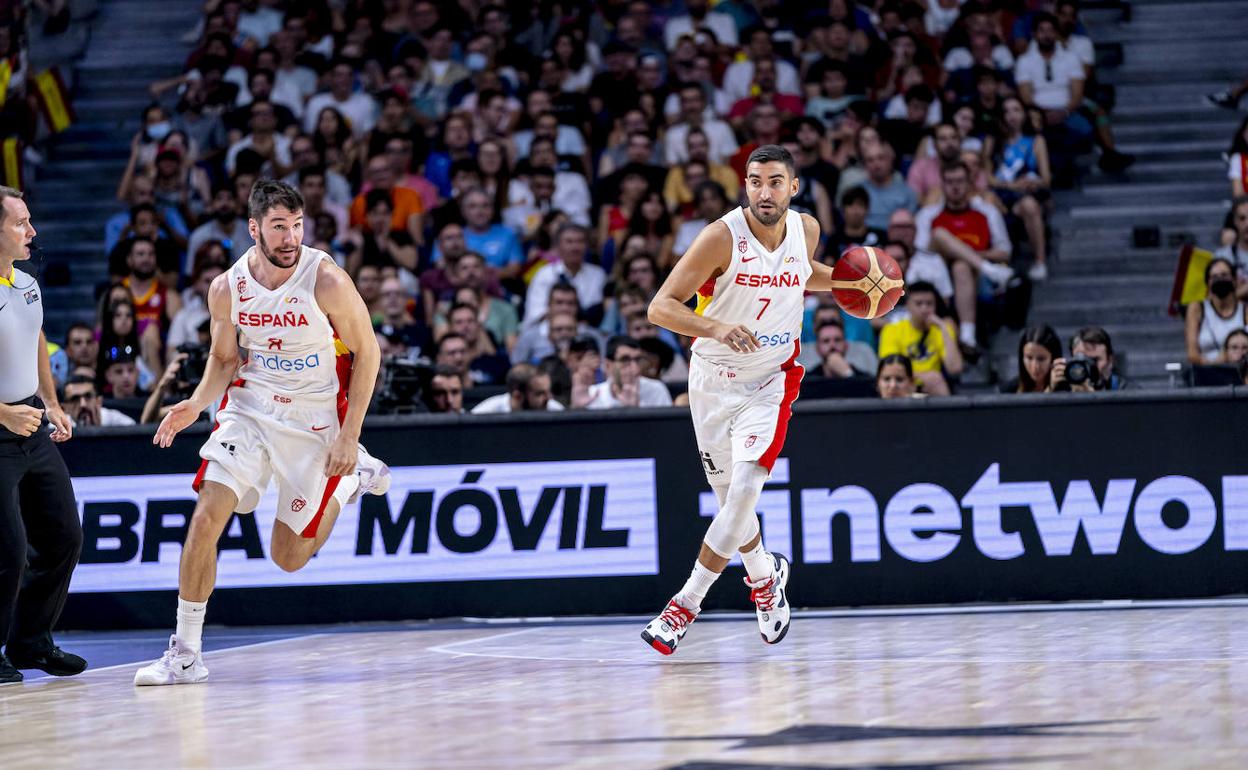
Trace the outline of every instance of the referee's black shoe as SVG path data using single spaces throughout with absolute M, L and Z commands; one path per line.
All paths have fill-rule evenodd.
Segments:
M 24 678 L 22 673 L 10 663 L 8 659 L 2 654 L 0 654 L 0 684 L 4 684 L 17 682 L 21 682 Z
M 53 676 L 70 676 L 79 674 L 87 668 L 87 662 L 82 657 L 66 652 L 50 643 L 28 649 L 20 649 L 10 645 L 6 651 L 13 666 L 20 669 L 39 669 Z

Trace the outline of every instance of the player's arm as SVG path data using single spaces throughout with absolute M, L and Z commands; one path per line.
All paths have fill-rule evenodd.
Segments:
M 153 443 L 168 448 L 176 434 L 194 422 L 202 411 L 220 398 L 237 372 L 239 363 L 239 349 L 231 311 L 229 272 L 223 273 L 213 280 L 208 293 L 211 343 L 202 380 L 190 397 L 172 406 L 164 417 L 153 439 Z
M 742 324 L 732 325 L 698 315 L 685 304 L 705 282 L 721 274 L 730 266 L 732 243 L 731 233 L 725 223 L 717 221 L 704 228 L 686 252 L 676 264 L 649 305 L 648 318 L 651 323 L 689 337 L 711 337 L 740 352 L 748 352 L 758 349 L 758 342 L 750 330 Z
M 348 408 L 326 463 L 326 474 L 331 476 L 348 474 L 354 470 L 357 454 L 357 447 L 364 417 L 371 400 L 381 361 L 380 350 L 373 331 L 368 310 L 349 276 L 340 268 L 328 261 L 321 261 L 316 284 L 316 298 L 344 345 L 353 353 L 352 372 L 348 395 Z
M 810 291 L 829 291 L 832 287 L 832 268 L 815 259 L 814 255 L 818 246 L 820 235 L 820 226 L 817 219 L 808 214 L 802 212 L 801 217 L 804 230 L 808 254 L 808 260 L 812 269 L 811 275 L 807 282 L 806 289 Z

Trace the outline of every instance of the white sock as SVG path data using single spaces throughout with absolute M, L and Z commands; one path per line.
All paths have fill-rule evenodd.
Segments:
M 207 602 L 193 602 L 182 599 L 179 595 L 177 614 L 176 612 L 177 622 L 175 633 L 185 646 L 197 652 L 201 650 L 202 640 L 202 632 Z
M 976 346 L 976 324 L 972 322 L 966 322 L 964 321 L 959 323 L 959 340 L 963 343 L 973 347 Z
M 751 582 L 756 583 L 761 580 L 766 580 L 773 576 L 775 567 L 773 557 L 765 550 L 761 540 L 751 551 L 741 551 L 741 558 Z
M 700 610 L 701 604 L 713 584 L 720 574 L 713 572 L 699 562 L 695 562 L 693 569 L 685 584 L 675 597 L 676 601 L 683 606 L 696 612 Z

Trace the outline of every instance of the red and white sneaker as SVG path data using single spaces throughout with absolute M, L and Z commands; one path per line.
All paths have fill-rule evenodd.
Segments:
M 673 598 L 662 613 L 648 624 L 641 634 L 641 638 L 656 650 L 665 655 L 674 654 L 678 644 L 696 617 L 698 613 L 681 605 Z
M 744 581 L 750 588 L 750 599 L 756 606 L 756 616 L 763 641 L 769 644 L 777 644 L 786 636 L 790 623 L 790 608 L 785 589 L 790 569 L 789 559 L 781 555 L 771 554 L 775 564 L 773 577 L 751 583 L 748 577 Z

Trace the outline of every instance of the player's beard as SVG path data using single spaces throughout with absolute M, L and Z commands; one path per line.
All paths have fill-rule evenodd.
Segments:
M 280 269 L 288 269 L 294 266 L 298 260 L 299 254 L 299 250 L 297 246 L 290 260 L 289 264 L 284 263 L 278 255 L 268 247 L 263 233 L 259 233 L 257 244 L 261 252 L 272 265 Z
M 750 209 L 755 218 L 762 224 L 766 226 L 776 225 L 787 212 L 788 201 L 787 200 L 782 204 L 772 200 L 771 204 L 772 206 L 768 211 L 760 210 L 758 203 L 750 203 Z

